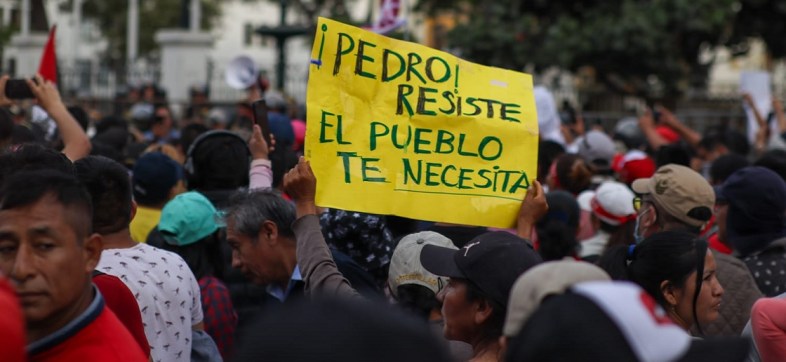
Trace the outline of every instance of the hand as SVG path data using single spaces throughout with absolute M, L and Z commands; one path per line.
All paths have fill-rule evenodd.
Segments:
M 253 131 L 252 136 L 249 140 L 248 145 L 254 160 L 259 159 L 269 159 L 269 154 L 274 151 L 275 139 L 271 133 L 271 145 L 268 145 L 261 133 L 261 128 L 257 125 L 253 125 Z
M 284 175 L 283 182 L 285 192 L 290 196 L 295 199 L 296 204 L 314 205 L 315 201 L 316 187 L 317 180 L 311 168 L 309 163 L 305 158 L 301 156 L 297 165 L 291 170 Z
M 539 181 L 535 180 L 532 185 L 528 190 L 526 195 L 521 205 L 517 218 L 517 231 L 519 236 L 523 238 L 530 238 L 533 226 L 547 213 L 549 209 L 542 186 Z
M 59 93 L 55 85 L 50 81 L 43 79 L 39 73 L 34 76 L 35 81 L 29 79 L 25 80 L 38 101 L 38 103 L 47 113 L 51 113 L 56 109 L 60 107 L 65 108 L 65 106 L 62 101 Z
M 5 90 L 6 84 L 9 78 L 9 76 L 7 75 L 3 75 L 0 79 L 0 107 L 3 107 L 11 105 L 12 103 L 11 99 L 7 98 L 5 94 Z
M 655 121 L 653 117 L 653 115 L 650 109 L 645 109 L 645 110 L 641 116 L 639 117 L 638 121 L 640 128 L 645 129 L 651 129 L 655 127 Z
M 744 103 L 750 105 L 754 105 L 754 102 L 752 97 L 751 94 L 747 93 L 743 93 L 742 96 Z
M 666 108 L 661 106 L 657 106 L 657 110 L 660 114 L 660 121 L 664 124 L 668 126 L 677 126 L 680 122 L 676 117 L 670 110 Z

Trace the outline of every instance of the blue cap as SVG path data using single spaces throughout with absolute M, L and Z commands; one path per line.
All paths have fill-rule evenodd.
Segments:
M 170 191 L 179 181 L 183 179 L 184 175 L 182 166 L 163 153 L 157 152 L 153 152 L 142 155 L 136 162 L 133 171 L 133 192 L 134 198 L 139 204 L 146 205 L 155 205 L 167 201 Z

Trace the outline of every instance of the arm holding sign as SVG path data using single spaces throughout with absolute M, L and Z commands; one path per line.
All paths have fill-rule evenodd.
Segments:
M 517 235 L 522 238 L 529 240 L 531 239 L 534 226 L 548 211 L 548 206 L 543 189 L 539 181 L 535 180 L 526 195 L 521 205 L 517 219 Z
M 329 248 L 324 239 L 317 214 L 317 207 L 315 203 L 316 185 L 316 178 L 308 162 L 302 156 L 297 166 L 288 172 L 284 177 L 283 183 L 285 190 L 295 201 L 297 218 L 292 227 L 297 241 L 297 261 L 305 281 L 305 293 L 312 297 L 319 295 L 346 297 L 361 297 L 358 293 L 350 284 L 339 271 L 333 259 Z

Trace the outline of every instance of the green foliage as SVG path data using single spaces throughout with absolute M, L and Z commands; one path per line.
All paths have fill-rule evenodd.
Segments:
M 452 2 L 452 9 L 465 9 L 464 14 L 469 19 L 453 29 L 450 35 L 450 47 L 459 51 L 463 57 L 480 63 L 518 70 L 532 65 L 537 70 L 555 67 L 573 71 L 585 67 L 594 69 L 597 79 L 614 91 L 649 98 L 678 96 L 690 88 L 704 86 L 709 66 L 701 62 L 700 51 L 724 43 L 728 38 L 735 14 L 733 10 L 734 0 L 611 0 L 603 1 L 581 0 L 500 0 L 492 3 L 469 1 Z M 426 11 L 435 11 L 447 5 L 445 1 L 421 0 L 417 7 Z
M 782 58 L 786 57 L 786 21 L 786 1 L 780 0 L 739 0 L 739 9 L 733 25 L 733 32 L 727 43 L 733 50 L 743 53 L 748 50 L 748 43 L 753 36 L 762 39 L 767 45 L 768 50 L 773 58 Z

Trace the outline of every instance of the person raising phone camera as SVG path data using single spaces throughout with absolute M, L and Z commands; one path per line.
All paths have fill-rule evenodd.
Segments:
M 32 79 L 26 79 L 27 84 L 35 98 L 37 103 L 49 116 L 55 122 L 64 146 L 62 153 L 68 157 L 71 161 L 75 161 L 89 155 L 91 148 L 91 143 L 85 132 L 74 118 L 68 111 L 60 96 L 55 84 L 48 80 L 44 80 L 39 73 Z M 0 107 L 6 107 L 13 104 L 13 100 L 6 95 L 6 84 L 10 78 L 4 74 L 0 79 Z

